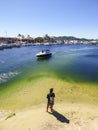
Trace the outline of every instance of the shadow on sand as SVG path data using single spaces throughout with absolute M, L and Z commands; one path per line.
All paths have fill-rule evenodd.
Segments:
M 54 110 L 53 111 L 52 113 L 48 112 L 50 114 L 57 118 L 57 120 L 63 123 L 68 123 L 69 125 L 70 121 L 71 120 L 69 120 L 64 116 L 58 112 Z

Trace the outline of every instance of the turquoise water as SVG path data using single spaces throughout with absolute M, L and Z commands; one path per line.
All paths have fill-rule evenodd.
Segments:
M 22 80 L 24 78 L 28 79 L 28 81 L 38 78 L 43 77 L 55 77 L 59 78 L 63 80 L 72 80 L 78 82 L 91 82 L 93 83 L 98 82 L 98 46 L 90 45 L 55 45 L 47 46 L 41 45 L 39 46 L 31 46 L 18 48 L 6 49 L 2 51 L 0 51 L 0 85 L 5 85 L 5 83 L 11 82 L 14 78 L 14 82 L 19 78 Z M 40 60 L 35 56 L 37 52 L 41 51 L 43 49 L 50 49 L 53 54 L 52 53 L 52 57 L 45 59 Z

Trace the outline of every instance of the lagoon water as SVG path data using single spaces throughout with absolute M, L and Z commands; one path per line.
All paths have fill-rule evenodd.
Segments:
M 55 45 L 47 46 L 41 45 L 39 46 L 31 46 L 18 48 L 6 49 L 2 51 L 0 51 L 0 86 L 4 86 L 9 82 L 15 82 L 20 79 L 22 80 L 24 79 L 28 79 L 28 81 L 36 79 L 42 77 L 56 77 L 60 79 L 70 81 L 72 80 L 76 82 L 88 82 L 97 83 L 98 81 L 98 46 L 90 45 Z M 50 49 L 53 54 L 51 55 L 53 56 L 47 59 L 37 59 L 36 54 L 38 52 L 42 50 L 43 49 Z

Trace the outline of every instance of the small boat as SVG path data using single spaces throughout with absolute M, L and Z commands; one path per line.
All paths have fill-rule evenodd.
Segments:
M 35 55 L 40 58 L 50 57 L 52 54 L 50 51 L 51 50 L 43 50 Z

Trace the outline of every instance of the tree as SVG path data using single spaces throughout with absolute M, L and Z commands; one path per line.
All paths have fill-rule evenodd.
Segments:
M 21 34 L 18 34 L 19 40 L 21 38 Z
M 24 39 L 25 39 L 25 37 L 22 33 L 21 38 Z
M 35 42 L 39 42 L 40 43 L 44 42 L 44 38 L 42 37 L 37 37 L 36 39 L 35 37 Z
M 26 37 L 22 34 L 18 34 L 19 39 L 24 39 Z

